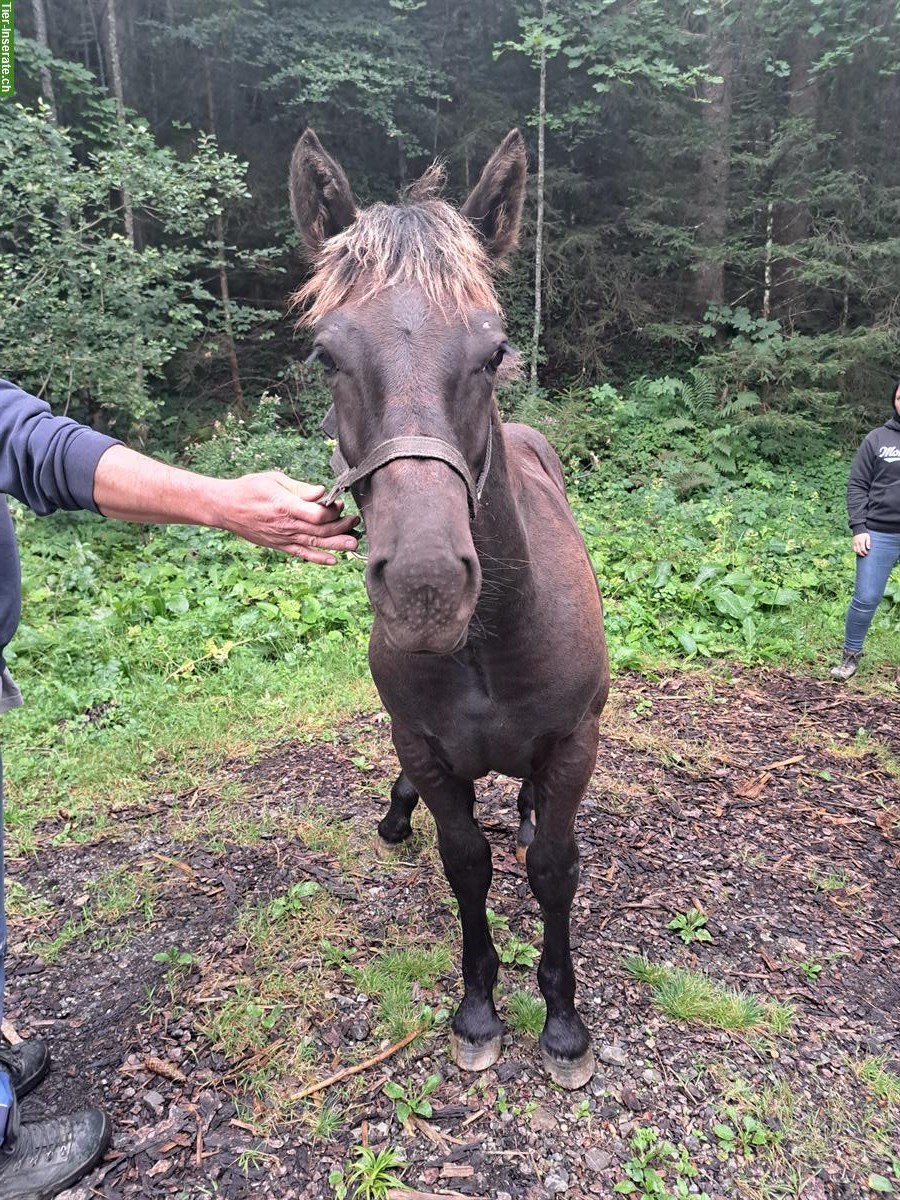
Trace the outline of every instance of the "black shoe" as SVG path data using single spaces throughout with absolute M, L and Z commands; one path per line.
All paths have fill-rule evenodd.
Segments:
M 0 1071 L 6 1071 L 10 1076 L 16 1098 L 20 1100 L 30 1093 L 48 1074 L 50 1067 L 50 1054 L 46 1044 L 43 1040 L 35 1038 L 12 1045 L 4 1041 L 0 1045 Z
M 105 1154 L 111 1139 L 111 1124 L 107 1115 L 99 1110 L 88 1110 L 68 1116 L 49 1118 L 32 1122 L 22 1122 L 14 1105 L 9 1115 L 5 1140 L 0 1150 L 0 1200 L 48 1200 L 71 1187 L 94 1168 Z

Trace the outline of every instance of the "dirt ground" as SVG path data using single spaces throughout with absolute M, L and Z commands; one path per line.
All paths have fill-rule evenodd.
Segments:
M 475 1078 L 449 1063 L 443 1011 L 460 998 L 456 925 L 426 814 L 418 813 L 416 845 L 389 861 L 374 853 L 374 827 L 394 772 L 387 723 L 377 714 L 350 721 L 329 742 L 285 744 L 254 762 L 236 762 L 179 797 L 161 791 L 146 808 L 122 810 L 111 833 L 84 845 L 67 841 L 63 821 L 44 825 L 40 853 L 8 866 L 15 881 L 7 1011 L 21 1034 L 47 1037 L 57 1066 L 29 1106 L 68 1109 L 102 1101 L 115 1117 L 115 1150 L 77 1198 L 310 1198 L 334 1196 L 329 1174 L 348 1167 L 359 1144 L 402 1151 L 402 1182 L 421 1193 L 487 1198 L 611 1197 L 640 1159 L 639 1137 L 671 1190 L 681 1179 L 693 1194 L 831 1200 L 900 1190 L 900 705 L 776 671 L 618 679 L 604 722 L 597 770 L 578 822 L 583 875 L 572 919 L 580 1004 L 597 1050 L 597 1074 L 584 1090 L 567 1094 L 547 1082 L 532 1035 L 511 1032 L 499 1064 Z M 718 983 L 794 1007 L 788 1027 L 741 1032 L 678 1019 L 657 1008 L 650 988 L 623 966 L 634 953 L 703 973 Z M 493 848 L 497 939 L 527 963 L 540 943 L 537 908 L 514 852 L 516 784 L 494 776 L 481 784 L 479 814 Z M 361 973 L 387 948 L 447 949 L 437 978 L 420 973 L 388 1014 L 389 986 Z M 345 1067 L 369 1061 L 423 1020 L 435 1025 L 409 1047 L 308 1098 L 296 1094 Z M 430 1119 L 412 1116 L 401 1126 L 386 1080 L 416 1095 L 434 1073 Z M 683 945 L 666 923 L 691 907 L 702 911 L 711 940 Z M 533 965 L 503 965 L 501 1016 L 514 989 L 537 995 Z M 743 1146 L 715 1129 L 747 1130 Z

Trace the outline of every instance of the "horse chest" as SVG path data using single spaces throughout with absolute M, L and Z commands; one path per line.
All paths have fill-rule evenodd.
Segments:
M 521 779 L 530 775 L 538 748 L 555 736 L 563 736 L 568 730 L 555 730 L 556 719 L 552 709 L 543 702 L 544 690 L 518 681 L 501 685 L 489 665 L 468 647 L 449 661 L 413 660 L 400 679 L 393 673 L 380 679 L 376 661 L 372 663 L 376 683 L 393 720 L 424 739 L 449 773 L 465 778 L 478 778 L 494 770 Z

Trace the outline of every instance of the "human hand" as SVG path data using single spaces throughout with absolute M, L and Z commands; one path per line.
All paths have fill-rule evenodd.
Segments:
M 852 543 L 853 549 L 856 555 L 863 557 L 867 555 L 870 549 L 871 542 L 869 533 L 865 531 L 853 536 Z
M 280 471 L 269 471 L 218 482 L 220 492 L 218 525 L 254 544 L 278 550 L 314 563 L 332 565 L 336 563 L 335 552 L 356 550 L 358 542 L 351 532 L 359 519 L 356 515 L 341 516 L 343 504 L 339 501 L 327 507 L 318 502 L 325 493 L 325 487 L 295 481 Z

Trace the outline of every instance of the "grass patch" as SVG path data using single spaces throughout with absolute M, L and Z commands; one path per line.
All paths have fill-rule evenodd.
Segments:
M 311 851 L 329 853 L 336 858 L 342 869 L 347 870 L 352 866 L 355 855 L 352 849 L 352 842 L 355 826 L 353 822 L 333 818 L 329 812 L 320 806 L 313 806 L 308 809 L 304 808 L 301 816 L 295 822 L 295 828 Z
M 54 904 L 45 897 L 33 893 L 19 882 L 10 879 L 6 881 L 6 911 L 9 918 L 25 921 L 45 920 L 55 909 Z
M 311 952 L 323 938 L 340 940 L 347 927 L 342 907 L 316 881 L 306 880 L 293 885 L 284 893 L 263 904 L 249 907 L 242 913 L 239 924 L 240 928 L 249 935 L 251 947 L 260 954 L 262 961 L 279 962 L 289 953 L 301 951 Z
M 854 1069 L 859 1079 L 863 1081 L 877 1098 L 884 1101 L 889 1107 L 900 1106 L 900 1076 L 886 1069 L 887 1055 L 869 1056 L 856 1065 Z
M 628 957 L 623 964 L 630 974 L 650 987 L 655 1005 L 673 1019 L 726 1030 L 743 1031 L 753 1030 L 777 1034 L 785 1033 L 793 1021 L 793 1011 L 791 1006 L 764 1001 L 749 993 L 723 986 L 702 973 L 664 964 L 656 964 L 641 955 Z
M 801 1196 L 809 1179 L 828 1167 L 837 1172 L 843 1182 L 857 1189 L 844 1194 L 864 1195 L 863 1181 L 872 1173 L 891 1172 L 900 1164 L 895 1149 L 900 1132 L 896 1119 L 883 1106 L 873 1105 L 857 1087 L 863 1069 L 878 1078 L 883 1069 L 880 1059 L 866 1059 L 839 1072 L 824 1092 L 808 1092 L 790 1080 L 769 1075 L 768 1081 L 757 1087 L 735 1072 L 730 1063 L 713 1064 L 709 1069 L 721 1089 L 720 1111 L 725 1111 L 736 1131 L 750 1131 L 761 1130 L 765 1135 L 747 1148 L 745 1159 L 753 1158 L 736 1180 L 740 1194 L 759 1200 Z
M 53 938 L 33 939 L 28 943 L 27 952 L 35 955 L 47 965 L 53 965 L 68 948 L 90 931 L 92 925 L 90 917 L 86 914 L 78 918 L 69 918 Z
M 393 1041 L 401 1040 L 421 1024 L 429 1024 L 436 1017 L 432 1006 L 417 1001 L 414 996 L 414 985 L 427 989 L 432 988 L 440 978 L 452 969 L 454 962 L 452 950 L 447 943 L 439 941 L 428 947 L 394 948 L 381 951 L 364 967 L 347 966 L 345 969 L 359 992 L 377 999 L 380 1031 Z
M 148 924 L 152 921 L 154 913 L 154 901 L 152 888 L 144 878 L 121 866 L 111 871 L 88 887 L 90 913 L 99 922 L 114 922 L 140 909 L 144 923 Z
M 845 869 L 827 869 L 823 871 L 814 868 L 809 871 L 807 878 L 814 890 L 827 892 L 845 890 L 849 888 L 851 884 L 850 876 Z
M 530 1036 L 537 1039 L 543 1029 L 546 1018 L 546 1006 L 543 999 L 525 991 L 516 990 L 508 996 L 504 1010 L 504 1018 L 512 1031 Z

